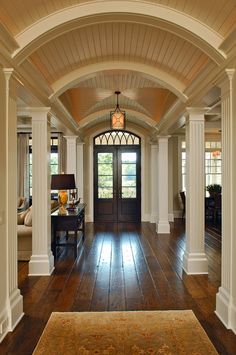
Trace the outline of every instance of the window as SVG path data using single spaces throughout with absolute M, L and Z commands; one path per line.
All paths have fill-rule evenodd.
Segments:
M 52 137 L 51 140 L 51 154 L 50 158 L 51 174 L 58 174 L 58 138 L 56 137 Z M 30 196 L 32 196 L 32 139 L 30 136 L 29 141 L 29 186 Z
M 221 155 L 221 142 L 208 141 L 206 142 L 205 143 L 205 186 L 206 186 L 210 184 L 220 184 L 221 186 L 221 164 L 222 160 Z M 186 189 L 186 150 L 185 152 L 186 147 L 186 143 L 182 141 L 181 149 L 182 147 L 181 154 L 182 186 L 182 190 L 185 191 Z
M 120 131 L 116 131 L 112 130 L 114 131 L 109 131 L 101 134 L 98 136 L 94 138 L 94 144 L 97 145 L 140 145 L 140 138 L 137 136 L 129 132 L 118 130 Z

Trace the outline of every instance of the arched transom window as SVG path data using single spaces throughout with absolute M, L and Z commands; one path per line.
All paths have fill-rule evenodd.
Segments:
M 125 131 L 116 130 L 112 130 L 101 134 L 95 137 L 94 140 L 94 144 L 97 145 L 140 145 L 140 138 L 137 136 L 129 132 Z

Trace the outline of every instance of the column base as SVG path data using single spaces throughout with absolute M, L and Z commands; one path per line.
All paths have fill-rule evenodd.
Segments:
M 230 300 L 230 296 L 227 290 L 222 287 L 220 287 L 218 292 L 216 296 L 216 308 L 215 313 L 217 316 L 225 326 L 227 329 L 231 329 L 236 335 L 236 306 L 232 305 Z
M 183 257 L 183 267 L 184 271 L 188 274 L 208 274 L 208 261 L 206 257 L 205 253 L 188 253 L 186 250 Z
M 159 234 L 169 234 L 170 232 L 170 225 L 168 221 L 159 221 L 157 224 L 156 232 Z
M 156 223 L 158 219 L 157 214 L 151 214 L 150 219 L 150 223 Z
M 29 264 L 29 276 L 47 276 L 51 275 L 54 269 L 54 257 L 51 251 L 49 255 L 32 255 Z
M 5 309 L 3 309 L 0 315 L 0 343 L 8 333 L 9 331 L 13 331 L 24 315 L 23 308 L 23 298 L 21 294 L 19 289 L 15 289 L 10 296 L 8 303 L 8 305 L 6 305 Z
M 13 331 L 24 315 L 23 308 L 23 298 L 21 294 L 20 295 L 20 291 L 17 287 L 12 293 L 10 296 L 10 301 L 9 299 L 10 305 L 10 310 L 9 329 L 11 331 Z
M 0 344 L 1 342 L 7 334 L 9 330 L 9 322 L 7 308 L 5 307 L 6 308 L 2 310 L 0 314 Z

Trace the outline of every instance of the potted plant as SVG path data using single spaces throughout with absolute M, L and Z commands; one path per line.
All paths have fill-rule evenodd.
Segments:
M 211 184 L 206 186 L 206 191 L 209 191 L 207 192 L 211 195 L 209 196 L 214 196 L 216 194 L 221 194 L 221 185 L 217 184 Z

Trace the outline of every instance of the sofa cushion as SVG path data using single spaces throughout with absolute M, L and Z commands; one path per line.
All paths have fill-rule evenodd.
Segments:
M 18 238 L 22 239 L 23 240 L 22 238 L 30 238 L 31 240 L 32 236 L 32 227 L 28 227 L 24 225 L 18 225 L 17 228 L 17 232 Z
M 32 227 L 32 207 L 30 207 L 27 211 L 27 213 L 24 220 L 24 225 L 30 227 Z
M 29 210 L 25 210 L 25 211 L 18 213 L 17 214 L 17 223 L 18 225 L 22 225 L 24 224 L 25 216 L 27 215 L 28 211 Z

